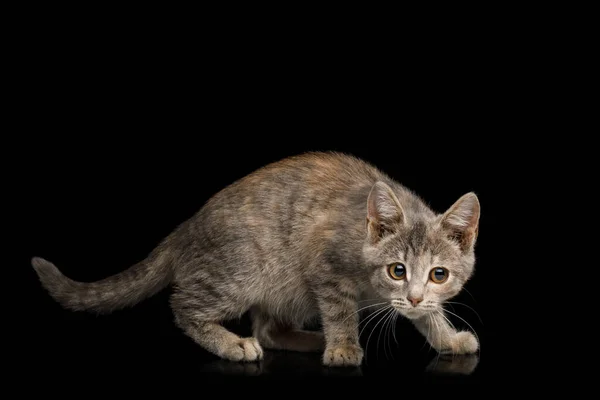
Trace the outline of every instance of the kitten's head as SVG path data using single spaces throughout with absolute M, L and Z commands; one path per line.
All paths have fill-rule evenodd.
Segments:
M 475 259 L 474 254 L 474 247 L 478 231 L 480 208 L 477 196 L 473 193 L 467 193 L 455 202 L 445 213 L 435 216 L 425 215 L 408 217 L 397 197 L 389 186 L 378 181 L 373 187 L 368 199 L 367 214 L 367 235 L 363 251 L 370 273 L 370 281 L 375 291 L 382 297 L 389 300 L 392 306 L 403 315 L 411 319 L 415 319 L 440 309 L 443 302 L 458 294 L 473 272 Z

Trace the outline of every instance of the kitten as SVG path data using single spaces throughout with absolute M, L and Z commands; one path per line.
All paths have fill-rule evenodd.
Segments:
M 53 264 L 36 256 L 31 261 L 43 285 L 54 299 L 67 309 L 108 313 L 120 308 L 132 306 L 172 283 L 174 288 L 170 301 L 176 325 L 200 346 L 221 358 L 237 361 L 255 361 L 263 358 L 263 348 L 322 353 L 322 362 L 328 366 L 354 366 L 362 364 L 363 351 L 359 343 L 359 300 L 376 298 L 411 321 L 437 351 L 459 354 L 476 353 L 479 344 L 472 332 L 458 332 L 444 319 L 442 303 L 456 295 L 474 272 L 474 247 L 478 231 L 480 205 L 475 193 L 466 193 L 443 214 L 436 214 L 416 195 L 373 166 L 352 156 L 336 153 L 314 152 L 291 157 L 268 165 L 233 183 L 212 197 L 194 216 L 177 227 L 142 261 L 121 273 L 93 283 L 76 282 L 62 275 Z M 251 314 L 253 337 L 242 338 L 225 328 L 221 322 L 243 315 L 247 310 Z M 323 332 L 301 330 L 304 324 L 317 316 L 322 321 Z

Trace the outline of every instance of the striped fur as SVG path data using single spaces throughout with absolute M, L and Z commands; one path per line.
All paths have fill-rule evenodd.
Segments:
M 169 284 L 174 286 L 171 303 L 176 323 L 186 335 L 210 352 L 228 360 L 251 361 L 263 358 L 263 348 L 322 352 L 325 366 L 360 365 L 363 353 L 358 340 L 358 304 L 361 299 L 381 299 L 395 311 L 412 320 L 437 350 L 458 353 L 475 352 L 479 346 L 471 333 L 454 331 L 438 315 L 442 302 L 457 294 L 472 274 L 475 260 L 474 247 L 479 217 L 479 202 L 473 193 L 466 194 L 443 214 L 436 214 L 416 195 L 373 166 L 351 156 L 335 153 L 307 153 L 267 165 L 217 193 L 191 218 L 180 225 L 144 260 L 124 272 L 95 283 L 76 282 L 62 275 L 52 263 L 36 257 L 32 263 L 42 283 L 54 299 L 68 309 L 107 312 L 134 305 Z M 250 311 L 253 322 L 253 337 L 241 338 L 223 327 L 222 322 Z M 433 267 L 445 267 L 450 273 L 448 280 L 440 285 L 427 280 Z M 393 280 L 389 274 L 389 265 L 399 262 L 406 266 L 407 280 Z M 304 323 L 317 318 L 323 323 L 323 333 L 302 331 Z M 417 297 L 423 300 L 414 308 L 407 299 Z

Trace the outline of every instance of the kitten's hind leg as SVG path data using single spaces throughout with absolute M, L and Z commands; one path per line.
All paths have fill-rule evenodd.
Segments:
M 254 337 L 242 338 L 222 326 L 221 322 L 230 311 L 225 307 L 226 301 L 210 301 L 210 292 L 205 292 L 195 286 L 193 291 L 178 290 L 172 295 L 171 304 L 175 318 L 175 322 L 183 331 L 187 335 L 206 350 L 224 359 L 235 361 L 256 361 L 263 359 L 263 351 L 259 343 Z
M 303 352 L 320 352 L 324 350 L 325 346 L 324 336 L 322 332 L 317 332 L 302 330 L 295 324 L 280 322 L 270 316 L 257 308 L 253 308 L 251 311 L 253 334 L 262 346 L 269 349 L 294 351 Z

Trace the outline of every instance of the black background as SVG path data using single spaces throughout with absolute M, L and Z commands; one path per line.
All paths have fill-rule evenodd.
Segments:
M 123 29 L 117 36 L 107 27 L 67 29 L 57 25 L 48 31 L 31 33 L 14 64 L 17 87 L 9 110 L 16 121 L 13 144 L 5 148 L 8 157 L 14 151 L 20 161 L 10 164 L 9 182 L 17 188 L 14 238 L 26 247 L 18 255 L 18 270 L 25 279 L 12 295 L 17 313 L 20 358 L 14 368 L 38 379 L 57 378 L 86 385 L 113 382 L 213 383 L 245 378 L 245 383 L 293 377 L 360 382 L 373 378 L 476 384 L 495 374 L 493 357 L 498 345 L 492 326 L 501 322 L 492 308 L 497 279 L 490 278 L 502 268 L 503 259 L 497 255 L 504 240 L 500 215 L 510 191 L 515 189 L 516 165 L 523 152 L 521 116 L 528 112 L 523 103 L 526 87 L 515 92 L 514 84 L 527 70 L 513 71 L 510 59 L 502 59 L 475 38 L 451 46 L 440 38 L 419 49 L 418 42 L 405 55 L 364 41 L 343 41 L 306 49 L 300 36 L 256 42 L 240 34 L 183 41 L 166 40 L 158 32 Z M 421 195 L 435 211 L 442 212 L 468 190 L 478 194 L 482 208 L 475 275 L 455 301 L 465 303 L 451 308 L 472 326 L 482 342 L 477 367 L 470 375 L 445 373 L 443 367 L 457 370 L 465 360 L 440 360 L 406 320 L 396 326 L 398 344 L 384 350 L 383 332 L 378 346 L 379 329 L 370 337 L 366 361 L 360 369 L 328 369 L 321 366 L 319 355 L 269 352 L 261 365 L 241 365 L 220 361 L 195 345 L 174 326 L 168 304 L 169 288 L 131 309 L 104 316 L 63 311 L 44 291 L 28 262 L 32 256 L 41 256 L 55 263 L 67 277 L 88 282 L 117 273 L 143 258 L 169 232 L 199 209 L 212 194 L 257 168 L 284 157 L 312 150 L 336 150 L 366 159 Z M 237 333 L 248 333 L 247 318 L 230 324 Z M 458 327 L 467 327 L 463 321 L 451 318 Z M 432 372 L 427 366 L 440 366 Z

